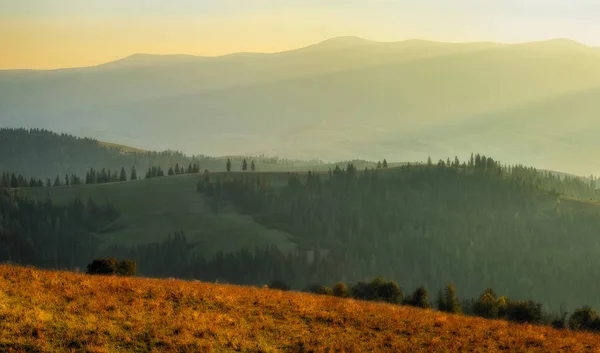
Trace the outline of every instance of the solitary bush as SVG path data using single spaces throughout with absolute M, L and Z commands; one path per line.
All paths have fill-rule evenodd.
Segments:
M 384 301 L 390 303 L 398 304 L 402 303 L 403 298 L 403 294 L 399 286 L 394 281 L 386 281 L 380 276 L 375 278 L 369 283 L 359 282 L 351 288 L 352 295 L 355 299 L 375 301 Z
M 600 331 L 600 318 L 595 310 L 588 306 L 584 306 L 584 307 L 576 309 L 570 317 L 568 325 L 570 329 L 575 330 Z
M 491 288 L 487 288 L 484 292 L 479 298 L 477 302 L 475 302 L 474 307 L 474 311 L 475 315 L 480 316 L 486 318 L 498 318 L 498 304 L 496 297 L 496 293 Z
M 117 271 L 119 275 L 126 276 L 135 276 L 137 271 L 137 266 L 135 261 L 129 260 L 124 260 L 120 262 L 119 262 L 117 266 Z
M 269 288 L 279 290 L 285 291 L 289 291 L 290 289 L 289 285 L 287 285 L 284 281 L 276 279 L 277 280 L 274 280 L 270 283 Z
M 457 298 L 455 286 L 451 282 L 445 286 L 444 291 L 440 291 L 438 301 L 438 310 L 451 313 L 461 313 L 462 311 L 459 299 Z
M 87 274 L 110 275 L 118 274 L 124 276 L 135 276 L 137 267 L 135 261 L 130 260 L 126 260 L 118 262 L 115 258 L 102 258 L 100 259 L 95 259 L 92 263 L 87 265 Z
M 351 287 L 350 291 L 353 298 L 363 300 L 374 300 L 374 299 L 369 291 L 369 284 L 361 281 L 360 281 Z
M 423 287 L 419 287 L 409 296 L 402 302 L 406 305 L 422 308 L 430 308 L 430 304 L 428 300 L 428 293 L 427 289 Z
M 542 305 L 538 303 L 531 301 L 515 301 L 509 300 L 507 307 L 507 316 L 508 320 L 513 321 L 520 323 L 525 323 L 525 322 L 534 324 L 542 322 Z
M 563 329 L 567 328 L 567 322 L 566 317 L 567 319 L 567 313 L 565 312 L 559 315 L 554 317 L 551 322 L 551 326 L 556 329 Z
M 348 296 L 348 289 L 346 285 L 342 282 L 337 282 L 333 287 L 333 295 L 337 297 L 344 298 Z
M 507 297 L 503 296 L 499 298 L 498 298 L 496 302 L 498 309 L 498 318 L 505 319 L 508 317 L 508 304 L 509 302 Z
M 307 292 L 316 294 L 325 295 L 331 295 L 333 294 L 332 290 L 328 287 L 320 285 L 312 285 L 308 287 Z
M 116 259 L 112 258 L 102 258 L 100 259 L 95 259 L 92 263 L 87 265 L 87 274 L 93 274 L 106 275 L 117 274 L 117 266 L 118 264 Z
M 396 304 L 401 304 L 403 300 L 403 294 L 400 288 L 394 281 L 389 281 L 382 284 L 379 288 L 379 297 L 385 301 L 389 303 Z

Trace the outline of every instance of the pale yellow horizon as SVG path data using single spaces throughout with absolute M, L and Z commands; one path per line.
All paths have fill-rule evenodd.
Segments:
M 278 52 L 303 47 L 339 36 L 355 36 L 375 41 L 391 42 L 412 39 L 422 39 L 446 42 L 465 42 L 486 41 L 507 43 L 526 42 L 562 38 L 568 38 L 591 46 L 600 45 L 600 39 L 593 33 L 600 33 L 600 20 L 590 12 L 600 7 L 586 0 L 572 0 L 581 3 L 578 9 L 567 7 L 556 0 L 550 0 L 543 3 L 533 0 L 522 2 L 511 0 L 500 2 L 485 0 L 474 2 L 470 0 L 425 0 L 418 2 L 406 0 L 348 0 L 342 4 L 334 1 L 256 0 L 245 2 L 234 0 L 208 1 L 174 0 L 168 3 L 164 2 L 132 0 L 126 3 L 114 0 L 90 0 L 86 1 L 64 0 L 58 3 L 48 0 L 22 0 L 17 3 L 0 0 L 0 69 L 50 69 L 93 66 L 117 60 L 137 53 L 156 54 L 183 54 L 205 56 L 217 56 L 240 52 Z

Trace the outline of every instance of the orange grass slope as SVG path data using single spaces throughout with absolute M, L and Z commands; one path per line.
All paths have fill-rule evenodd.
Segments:
M 451 315 L 405 307 L 258 288 L 207 284 L 187 281 L 92 276 L 19 267 L 0 266 L 0 352 L 285 352 L 541 352 L 574 352 L 599 351 L 600 335 L 553 330 L 547 327 L 539 327 Z

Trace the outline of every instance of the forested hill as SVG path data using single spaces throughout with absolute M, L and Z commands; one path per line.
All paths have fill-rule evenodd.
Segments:
M 37 129 L 0 129 L 0 169 L 4 172 L 18 173 L 28 177 L 47 179 L 59 175 L 74 174 L 82 177 L 92 168 L 97 169 L 120 170 L 123 166 L 128 170 L 133 167 L 140 171 L 144 171 L 153 166 L 160 166 L 164 168 L 175 164 L 186 165 L 192 162 L 192 158 L 177 152 L 170 151 L 162 152 L 149 152 L 112 144 L 106 144 L 96 140 L 87 138 L 79 138 L 71 135 L 55 133 L 47 130 Z M 207 157 L 200 157 L 205 164 L 207 164 Z
M 182 166 L 198 163 L 201 170 L 218 171 L 225 171 L 227 158 L 219 158 L 202 155 L 194 156 L 188 156 L 176 151 L 165 151 L 159 152 L 142 150 L 120 145 L 102 142 L 94 139 L 77 137 L 66 134 L 58 134 L 44 129 L 10 129 L 2 128 L 0 132 L 0 172 L 21 174 L 26 178 L 33 178 L 45 180 L 57 176 L 76 175 L 82 178 L 91 169 L 118 172 L 123 167 L 128 171 L 134 166 L 142 176 L 150 167 L 159 167 L 165 170 L 178 164 Z M 318 165 L 323 163 L 319 161 L 300 161 L 266 157 L 256 157 L 256 162 L 260 170 L 284 170 L 299 166 Z M 240 170 L 244 157 L 230 157 L 232 161 L 234 170 Z
M 284 277 L 294 285 L 305 286 L 307 280 L 319 283 L 331 283 L 336 280 L 356 281 L 379 274 L 392 279 L 409 289 L 422 285 L 435 291 L 447 281 L 454 281 L 464 296 L 475 297 L 484 287 L 490 287 L 511 297 L 526 299 L 535 298 L 557 311 L 562 302 L 572 306 L 585 304 L 600 305 L 600 298 L 592 291 L 600 266 L 600 209 L 595 201 L 600 195 L 598 190 L 580 180 L 562 178 L 530 168 L 502 166 L 489 157 L 477 156 L 466 163 L 441 161 L 437 164 L 417 165 L 391 169 L 360 172 L 350 165 L 346 170 L 338 169 L 327 175 L 312 174 L 307 177 L 292 177 L 284 188 L 274 187 L 268 179 L 250 176 L 222 178 L 200 181 L 199 191 L 212 197 L 215 210 L 230 202 L 264 226 L 284 230 L 293 235 L 302 249 L 319 249 L 326 254 L 318 268 L 307 274 L 296 270 L 287 270 Z

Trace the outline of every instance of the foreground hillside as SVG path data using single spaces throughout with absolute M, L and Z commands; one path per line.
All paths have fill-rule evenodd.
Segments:
M 246 352 L 309 351 L 318 352 L 330 351 L 351 352 L 383 351 L 396 352 L 550 352 L 591 352 L 600 348 L 600 335 L 555 330 L 550 328 L 465 317 L 384 304 L 377 304 L 337 298 L 264 289 L 171 280 L 91 276 L 80 274 L 44 271 L 29 268 L 0 266 L 0 350 L 19 352 L 151 352 L 241 351 Z

